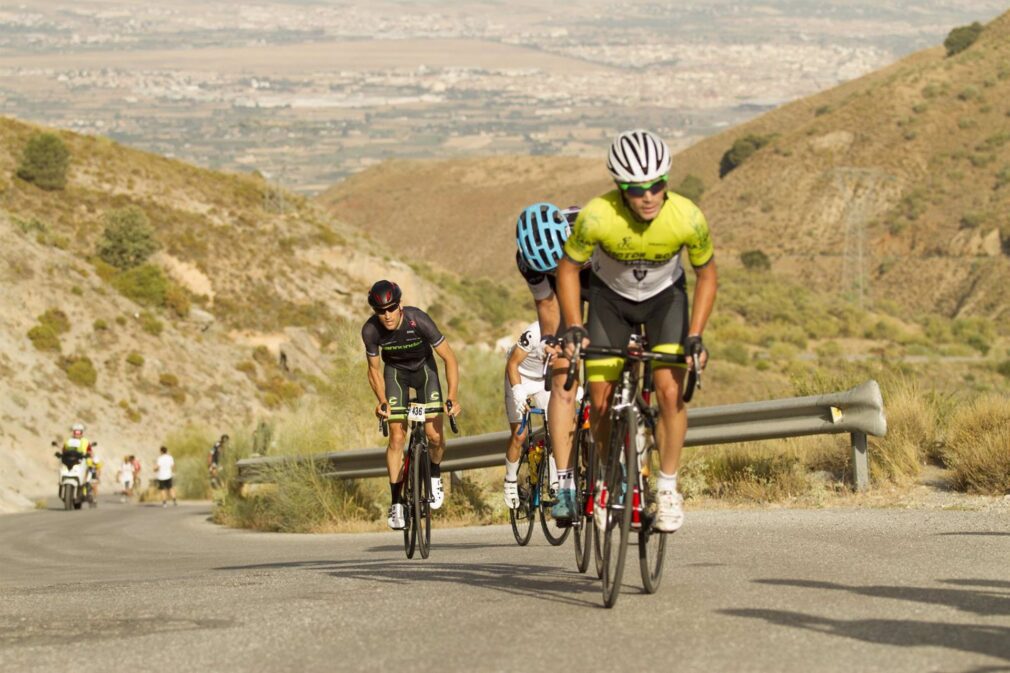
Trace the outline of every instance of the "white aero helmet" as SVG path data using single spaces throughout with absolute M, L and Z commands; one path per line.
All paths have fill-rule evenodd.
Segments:
M 668 146 L 661 138 L 647 130 L 638 129 L 622 132 L 616 136 L 609 150 L 607 168 L 617 182 L 633 183 L 648 182 L 668 173 L 672 164 L 672 159 Z
M 71 432 L 84 432 L 85 428 L 83 424 L 79 422 L 72 424 Z

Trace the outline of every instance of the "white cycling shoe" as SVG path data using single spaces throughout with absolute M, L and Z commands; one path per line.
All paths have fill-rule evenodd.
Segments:
M 511 481 L 506 478 L 504 482 L 504 501 L 509 509 L 514 509 L 518 508 L 519 504 L 518 484 L 516 479 Z
M 387 520 L 388 528 L 395 530 L 400 530 L 404 529 L 406 525 L 403 504 L 398 503 L 391 505 Z
M 430 506 L 432 510 L 436 510 L 440 509 L 444 502 L 445 496 L 441 478 L 431 477 L 431 501 Z
M 682 526 L 684 521 L 683 498 L 681 494 L 673 490 L 660 490 L 657 494 L 657 515 L 653 527 L 660 532 L 667 533 L 676 532 Z

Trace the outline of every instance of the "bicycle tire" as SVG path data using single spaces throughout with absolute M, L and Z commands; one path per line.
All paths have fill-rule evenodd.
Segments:
M 538 482 L 541 490 L 541 495 L 539 509 L 540 524 L 545 537 L 552 546 L 560 546 L 565 542 L 571 532 L 571 526 L 562 528 L 553 524 L 553 519 L 551 512 L 553 502 L 548 498 L 544 497 L 545 493 L 549 493 L 550 477 L 550 451 L 548 447 L 540 461 Z
M 430 478 L 430 465 L 426 453 L 421 450 L 421 446 L 418 442 L 413 448 L 416 468 L 414 472 L 414 511 L 417 522 L 417 534 L 418 550 L 423 559 L 428 558 L 430 551 L 430 519 L 431 515 L 430 502 L 431 483 Z
M 576 431 L 573 443 L 573 451 L 575 464 L 576 504 L 577 520 L 573 522 L 576 563 L 578 572 L 585 573 L 588 569 L 593 552 L 592 546 L 594 527 L 593 517 L 585 512 L 587 504 L 593 497 L 595 482 L 595 450 L 591 432 L 580 425 Z
M 662 578 L 668 535 L 655 530 L 652 525 L 655 518 L 657 506 L 656 498 L 658 490 L 657 483 L 660 465 L 660 455 L 654 439 L 650 433 L 644 462 L 645 468 L 641 471 L 640 488 L 642 506 L 641 519 L 641 526 L 638 533 L 638 548 L 640 568 L 644 591 L 649 594 L 655 593 L 659 588 Z
M 526 546 L 531 539 L 536 515 L 531 505 L 532 501 L 533 486 L 530 482 L 530 472 L 528 458 L 528 442 L 524 442 L 521 453 L 517 473 L 517 486 L 519 497 L 519 504 L 517 508 L 509 510 L 510 521 L 515 539 L 519 546 Z
M 403 475 L 403 481 L 401 489 L 401 502 L 403 506 L 405 521 L 405 525 L 403 530 L 404 540 L 404 547 L 407 558 L 412 559 L 414 555 L 416 547 L 416 520 L 413 514 L 413 488 L 410 475 L 413 463 L 408 452 L 407 461 Z
M 631 526 L 633 489 L 636 482 L 635 425 L 634 411 L 630 407 L 623 410 L 612 424 L 609 458 L 604 481 L 607 494 L 605 527 L 603 531 L 603 564 L 602 587 L 605 607 L 612 608 L 619 598 Z
M 67 511 L 74 510 L 74 505 L 75 496 L 74 489 L 68 485 L 63 487 L 63 498 L 64 509 Z

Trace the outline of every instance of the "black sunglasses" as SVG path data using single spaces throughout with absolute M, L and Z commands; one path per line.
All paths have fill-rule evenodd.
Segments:
M 388 313 L 392 313 L 399 309 L 399 304 L 397 303 L 381 308 L 373 308 L 374 314 L 381 316 Z

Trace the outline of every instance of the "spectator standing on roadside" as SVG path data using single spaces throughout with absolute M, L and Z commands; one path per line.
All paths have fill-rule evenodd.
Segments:
M 133 495 L 134 470 L 132 460 L 132 456 L 125 456 L 120 467 L 118 478 L 122 489 L 122 496 L 120 501 L 124 502 Z
M 142 468 L 141 462 L 135 455 L 131 455 L 129 458 L 133 468 L 133 487 L 140 496 L 141 484 L 140 475 Z
M 168 449 L 165 445 L 160 448 L 160 454 L 156 462 L 156 478 L 158 482 L 158 488 L 161 494 L 162 504 L 163 508 L 167 506 L 167 500 L 169 496 L 172 498 L 173 504 L 177 506 L 176 492 L 173 484 L 174 464 L 174 458 L 168 453 Z

